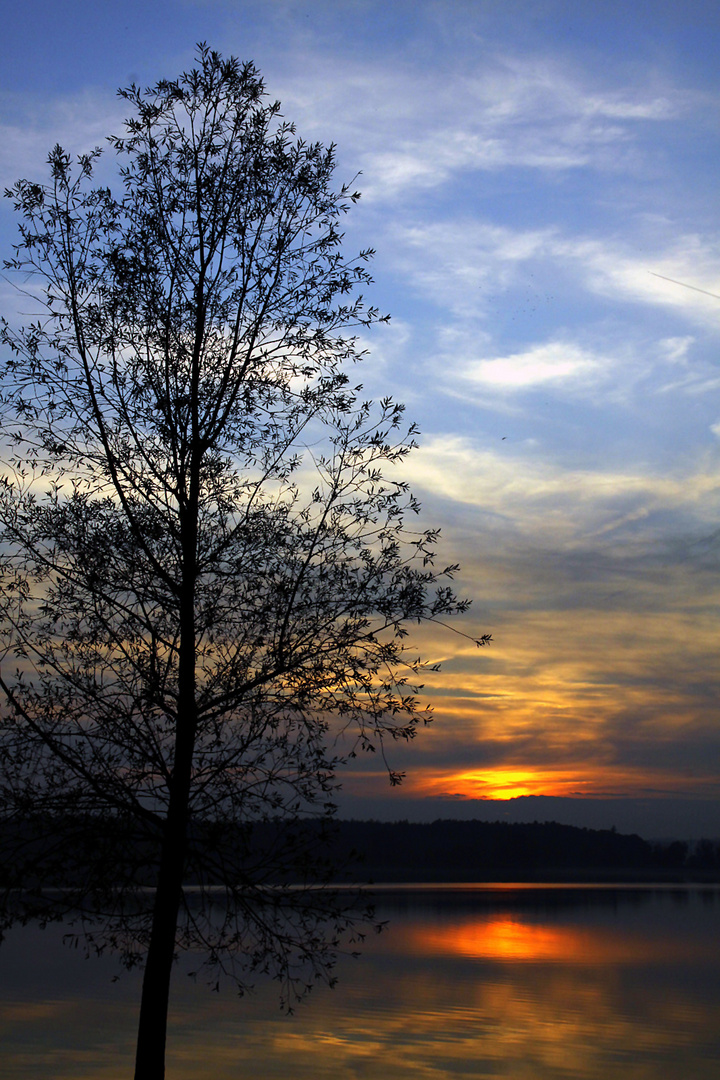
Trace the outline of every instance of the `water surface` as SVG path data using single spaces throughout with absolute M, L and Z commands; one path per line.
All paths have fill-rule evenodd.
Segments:
M 265 985 L 241 1001 L 229 990 L 215 995 L 178 972 L 169 1031 L 168 1080 L 290 1080 L 345 1078 L 448 1080 L 453 1077 L 597 1080 L 618 1076 L 632 1080 L 715 1080 L 720 1074 L 720 892 L 712 888 L 583 889 L 579 888 L 439 888 L 378 893 L 378 915 L 391 921 L 388 931 L 368 942 L 360 960 L 344 959 L 339 966 L 340 984 L 334 991 L 321 986 L 290 1018 L 279 1012 L 275 987 Z M 81 951 L 64 947 L 59 928 L 15 930 L 0 951 L 0 1027 L 3 1049 L 1 1074 L 5 1080 L 130 1080 L 140 976 L 124 974 L 114 983 L 115 965 L 109 958 L 84 960 Z

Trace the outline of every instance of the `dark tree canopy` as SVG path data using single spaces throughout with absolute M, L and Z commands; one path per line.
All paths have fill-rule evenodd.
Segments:
M 337 767 L 349 755 L 411 737 L 430 714 L 416 696 L 422 665 L 405 640 L 410 626 L 464 610 L 433 562 L 437 533 L 406 528 L 419 507 L 394 469 L 414 443 L 400 404 L 365 402 L 347 372 L 360 355 L 354 334 L 381 318 L 363 299 L 371 250 L 348 260 L 341 249 L 341 221 L 358 193 L 333 186 L 334 148 L 303 142 L 267 97 L 257 69 L 200 47 L 196 69 L 151 88 L 120 91 L 131 112 L 123 136 L 109 140 L 120 170 L 118 190 L 93 186 L 97 150 L 74 161 L 60 146 L 51 151 L 49 184 L 21 181 L 9 193 L 20 216 L 21 239 L 8 267 L 19 272 L 38 314 L 24 329 L 3 321 L 0 399 L 6 464 L 0 481 L 1 645 L 0 809 L 7 833 L 22 840 L 35 887 L 72 883 L 72 901 L 126 919 L 128 955 L 147 955 L 137 1076 L 160 1077 L 172 953 L 196 936 L 220 966 L 232 960 L 302 983 L 328 969 L 345 916 L 317 893 L 283 888 L 291 879 L 312 882 L 320 868 L 289 869 L 290 833 L 259 861 L 239 840 L 258 821 L 332 816 Z M 189 880 L 225 889 L 223 913 L 201 917 L 181 888 Z M 149 880 L 155 887 L 153 912 L 132 894 Z M 50 820 L 56 823 L 58 844 L 46 843 Z

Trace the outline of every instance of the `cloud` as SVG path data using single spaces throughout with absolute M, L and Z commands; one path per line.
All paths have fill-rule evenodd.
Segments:
M 493 313 L 498 294 L 534 283 L 536 301 L 548 298 L 549 286 L 556 297 L 578 289 L 625 303 L 642 303 L 680 312 L 703 325 L 717 327 L 720 299 L 667 280 L 668 276 L 720 296 L 720 241 L 714 235 L 703 238 L 691 233 L 669 239 L 664 243 L 659 228 L 651 245 L 639 231 L 635 237 L 575 235 L 556 224 L 537 229 L 515 229 L 472 218 L 408 224 L 395 222 L 389 231 L 394 263 L 420 293 L 461 318 L 486 318 Z
M 476 219 L 453 220 L 409 225 L 394 223 L 390 226 L 388 239 L 392 262 L 421 294 L 431 299 L 434 305 L 444 307 L 458 317 L 473 318 L 486 314 L 494 295 L 516 283 L 525 271 L 527 264 L 547 256 L 554 231 L 553 227 L 534 230 L 517 230 Z
M 574 384 L 595 381 L 602 370 L 607 368 L 601 359 L 573 344 L 558 341 L 535 346 L 527 351 L 506 356 L 465 362 L 455 374 L 463 383 L 505 393 L 510 393 L 548 384 Z
M 119 102 L 111 87 L 107 93 L 88 89 L 52 100 L 41 100 L 7 92 L 0 95 L 0 183 L 9 187 L 22 177 L 44 179 L 47 174 L 46 160 L 52 147 L 59 143 L 73 156 L 90 151 L 97 146 L 107 147 L 106 136 L 119 130 L 128 111 L 127 104 Z
M 569 334 L 533 344 L 521 351 L 504 355 L 492 355 L 493 344 L 488 333 L 486 340 L 472 328 L 460 325 L 438 331 L 438 355 L 430 361 L 438 384 L 447 395 L 508 415 L 527 415 L 539 393 L 559 404 L 562 399 L 587 402 L 594 407 L 618 406 L 631 411 L 637 404 L 638 398 L 679 392 L 697 396 L 720 386 L 720 378 L 713 367 L 700 358 L 691 360 L 691 352 L 698 339 L 690 335 L 651 340 L 628 340 L 629 334 L 616 335 L 605 341 L 602 328 L 577 328 L 590 345 L 573 340 Z M 558 412 L 556 422 L 558 428 L 573 417 Z
M 670 337 L 660 341 L 658 345 L 659 352 L 667 362 L 672 364 L 687 365 L 688 361 L 688 354 L 689 350 L 696 340 L 693 336 L 688 335 L 680 337 Z
M 570 237 L 554 236 L 548 244 L 547 254 L 553 261 L 566 260 L 582 275 L 586 288 L 595 293 L 618 300 L 642 303 L 680 310 L 686 315 L 701 322 L 717 325 L 720 308 L 720 248 L 717 237 L 703 237 L 690 233 L 664 245 L 656 243 L 652 249 L 645 244 L 643 254 L 615 238 L 609 240 L 590 237 Z
M 677 511 L 710 525 L 720 513 L 720 475 L 712 459 L 704 468 L 668 475 L 629 469 L 625 471 L 574 468 L 539 457 L 535 450 L 529 455 L 488 449 L 466 438 L 453 435 L 429 437 L 410 457 L 404 467 L 413 488 L 502 517 L 504 525 L 535 535 L 555 536 L 559 542 L 602 535 L 632 522 L 646 520 L 655 512 Z
M 409 750 L 398 750 L 397 768 L 410 768 L 410 789 L 460 791 L 468 796 L 507 777 L 518 795 L 523 788 L 539 794 L 641 794 L 687 792 L 717 794 L 718 780 L 714 765 L 720 741 L 715 715 L 720 682 L 713 662 L 717 633 L 715 613 L 682 609 L 670 573 L 657 583 L 657 589 L 678 606 L 643 612 L 636 609 L 630 596 L 628 605 L 597 604 L 587 592 L 576 610 L 508 610 L 494 628 L 494 644 L 473 654 L 459 639 L 454 660 L 452 634 L 444 635 L 449 650 L 440 672 L 427 674 L 425 694 L 435 707 L 436 722 Z M 459 685 L 468 689 L 465 698 L 456 693 Z
M 303 130 L 324 137 L 330 128 L 340 144 L 350 148 L 365 176 L 365 195 L 371 201 L 406 199 L 411 192 L 435 188 L 464 173 L 526 167 L 551 174 L 591 166 L 605 169 L 636 168 L 637 136 L 642 127 L 677 119 L 692 106 L 691 95 L 672 86 L 656 86 L 655 76 L 624 87 L 602 85 L 601 80 L 570 63 L 547 56 L 510 54 L 476 42 L 472 56 L 463 57 L 453 51 L 453 66 L 413 67 L 383 55 L 355 58 L 320 55 L 303 47 L 273 82 L 288 112 L 300 120 Z

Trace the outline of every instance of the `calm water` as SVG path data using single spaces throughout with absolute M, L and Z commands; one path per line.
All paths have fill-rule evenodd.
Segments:
M 383 895 L 378 913 L 391 919 L 391 929 L 368 944 L 362 959 L 341 963 L 339 988 L 319 991 L 290 1019 L 280 1014 L 271 987 L 239 1001 L 230 991 L 217 995 L 181 976 L 176 980 L 169 1038 L 168 1080 L 282 1080 L 354 1078 L 436 1080 L 458 1077 L 591 1080 L 622 1076 L 626 1080 L 716 1080 L 720 1073 L 720 891 L 713 889 L 584 890 L 499 888 L 394 893 Z M 15 932 L 0 951 L 0 1076 L 5 1080 L 127 1079 L 131 1074 L 139 978 L 126 976 L 112 983 L 113 965 L 105 960 L 86 960 L 61 944 L 59 931 L 30 928 Z

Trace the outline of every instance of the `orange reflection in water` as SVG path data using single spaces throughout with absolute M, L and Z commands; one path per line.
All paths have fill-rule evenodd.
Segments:
M 240 1002 L 231 991 L 216 995 L 187 978 L 174 979 L 167 1075 L 176 1080 L 332 1080 L 339 1077 L 389 1080 L 448 1080 L 448 1076 L 495 1080 L 500 1076 L 526 1080 L 608 1080 L 717 1080 L 720 1060 L 717 909 L 691 897 L 680 906 L 656 900 L 639 910 L 625 905 L 599 915 L 597 909 L 517 909 L 498 895 L 498 907 L 469 910 L 443 907 L 393 914 L 388 933 L 372 939 L 358 965 L 345 958 L 337 991 L 321 986 L 291 1018 L 278 1012 L 276 987 L 266 983 Z M 124 1080 L 130 1076 L 140 983 L 136 972 L 114 983 L 98 974 L 77 953 L 60 947 L 59 935 L 22 932 L 16 935 L 14 968 L 19 975 L 29 962 L 38 970 L 31 986 L 0 990 L 0 1041 L 3 1045 L 2 1080 Z M 667 966 L 667 960 L 694 958 L 700 962 Z M 107 956 L 91 963 L 103 969 Z M 638 966 L 617 971 L 624 961 Z
M 435 954 L 453 955 L 502 961 L 575 963 L 599 965 L 639 962 L 650 962 L 660 954 L 659 943 L 651 938 L 618 934 L 607 930 L 533 924 L 505 914 L 494 918 L 472 918 L 446 925 L 414 926 L 408 934 L 407 945 L 420 955 Z M 668 960 L 668 944 L 664 943 L 662 949 L 663 959 Z M 682 954 L 687 955 L 687 945 L 683 945 Z

